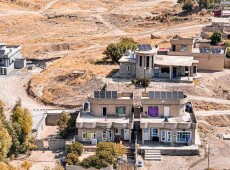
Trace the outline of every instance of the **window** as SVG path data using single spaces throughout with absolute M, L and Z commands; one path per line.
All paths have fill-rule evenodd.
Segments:
M 111 141 L 112 141 L 112 131 L 108 131 L 108 140 Z
M 187 51 L 187 44 L 182 44 L 181 47 L 181 51 Z
M 105 131 L 103 131 L 102 138 L 103 141 L 107 141 L 107 132 Z
M 193 73 L 197 73 L 197 67 L 195 65 L 193 68 Z
M 161 131 L 161 141 L 166 141 L 166 131 Z
M 115 133 L 116 135 L 120 135 L 121 133 L 121 129 L 117 128 L 116 130 L 115 128 Z
M 104 107 L 103 108 L 102 116 L 107 116 L 107 109 L 108 108 Z
M 191 132 L 189 131 L 180 131 L 178 132 L 177 133 L 177 140 L 175 140 L 179 143 L 187 143 L 191 138 Z
M 176 45 L 172 45 L 172 51 L 176 51 Z
M 120 115 L 121 114 L 126 114 L 126 107 L 124 106 L 120 106 L 116 107 L 116 114 Z
M 94 131 L 90 132 L 92 131 L 84 131 L 83 130 L 82 135 L 83 140 L 89 140 L 97 138 L 96 137 L 96 132 Z
M 146 67 L 149 68 L 150 63 L 150 59 L 148 55 L 146 58 Z
M 142 56 L 139 56 L 140 60 L 139 61 L 139 66 L 143 67 L 142 66 Z
M 130 66 L 127 66 L 127 70 L 130 70 Z
M 171 131 L 167 131 L 167 142 L 171 142 L 172 140 Z
M 158 135 L 158 129 L 152 128 L 152 135 L 153 137 L 157 137 Z
M 169 73 L 169 69 L 170 71 L 169 67 L 162 67 L 161 69 L 161 73 Z

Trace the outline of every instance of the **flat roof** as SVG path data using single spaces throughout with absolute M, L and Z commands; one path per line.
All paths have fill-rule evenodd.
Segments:
M 212 20 L 213 23 L 229 23 L 230 22 L 230 18 L 225 18 L 213 17 Z
M 168 120 L 167 124 L 168 123 L 190 123 L 188 122 L 192 123 L 192 120 L 190 114 L 191 113 L 185 112 L 184 115 L 183 115 L 180 117 L 169 117 Z M 140 123 L 161 123 L 165 121 L 165 118 L 155 117 L 150 117 L 146 118 L 142 118 L 140 119 Z
M 198 61 L 193 59 L 195 58 L 191 56 L 179 56 L 163 55 L 159 55 L 154 58 L 155 59 L 154 64 L 164 66 L 192 66 L 193 63 L 198 63 Z

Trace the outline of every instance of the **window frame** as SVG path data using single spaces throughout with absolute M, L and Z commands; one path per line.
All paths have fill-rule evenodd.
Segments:
M 126 113 L 126 106 L 117 106 L 116 107 L 116 115 L 125 115 Z M 117 111 L 118 108 L 122 108 L 123 107 L 124 109 L 124 113 L 120 114 L 117 112 L 118 110 Z
M 106 106 L 102 106 L 102 117 L 106 117 L 107 115 L 107 107 Z M 105 116 L 104 113 L 104 107 L 105 109 Z
M 142 67 L 143 65 L 143 56 L 139 56 L 139 66 Z
M 179 143 L 185 143 L 189 142 L 185 140 L 186 141 L 182 140 L 184 141 L 178 139 L 182 139 L 180 138 L 181 136 L 178 137 L 178 134 L 181 133 L 189 133 L 190 135 L 189 134 L 190 137 L 189 138 L 193 137 L 192 136 L 192 132 L 190 131 L 177 131 L 176 138 L 176 142 Z M 187 137 L 187 134 L 186 135 Z
M 163 130 L 161 132 L 161 141 L 166 142 L 166 132 L 167 131 Z M 163 131 L 164 133 L 164 141 L 163 138 Z
M 146 56 L 146 68 L 149 68 L 150 66 L 150 57 L 148 56 Z
M 115 128 L 115 135 L 121 135 L 121 129 L 119 128 Z

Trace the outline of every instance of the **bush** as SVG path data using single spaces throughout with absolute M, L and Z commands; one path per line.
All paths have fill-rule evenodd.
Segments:
M 122 144 L 117 144 L 110 142 L 99 142 L 97 145 L 96 153 L 98 154 L 103 151 L 106 151 L 110 153 L 111 155 L 116 156 L 121 156 L 125 154 L 126 153 L 126 149 L 125 146 L 121 145 Z
M 93 167 L 97 169 L 105 168 L 106 167 L 110 165 L 109 163 L 102 159 L 101 160 L 97 154 L 95 155 L 94 155 L 84 159 L 83 160 L 80 164 L 82 167 L 87 168 Z
M 188 11 L 192 10 L 193 5 L 192 4 L 191 0 L 185 0 L 184 5 L 183 4 L 182 9 Z
M 220 42 L 222 41 L 222 33 L 220 31 L 216 31 L 211 35 L 210 40 L 211 38 L 211 45 L 216 45 Z
M 77 142 L 76 142 L 72 144 L 67 147 L 67 153 L 71 153 L 76 154 L 80 156 L 83 152 L 84 147 L 83 146 L 81 143 Z
M 66 164 L 67 163 L 69 165 L 77 165 L 79 163 L 79 159 L 77 154 L 71 153 L 70 152 L 67 156 Z
M 139 83 L 141 83 L 143 87 L 148 87 L 150 83 L 150 79 L 148 78 L 141 78 L 139 81 Z
M 106 49 L 103 53 L 104 54 L 114 62 L 118 62 L 118 61 L 127 50 L 135 50 L 136 48 L 137 43 L 131 38 L 124 38 L 118 43 L 113 43 L 108 45 Z

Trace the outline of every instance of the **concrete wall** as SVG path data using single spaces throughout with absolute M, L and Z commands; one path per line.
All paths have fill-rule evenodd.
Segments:
M 95 131 L 96 133 L 97 142 L 101 142 L 102 140 L 103 131 L 110 130 L 112 131 L 112 141 L 114 141 L 114 129 L 98 129 L 100 128 L 93 129 L 89 129 L 81 128 L 83 129 L 78 129 L 78 135 L 76 135 L 77 142 L 78 141 L 88 141 L 87 140 L 83 140 L 82 135 L 84 130 L 85 131 Z M 88 140 L 90 143 L 91 141 L 92 140 Z
M 183 149 L 185 150 L 179 149 L 181 150 L 173 149 L 165 149 L 163 150 L 162 148 L 161 153 L 162 155 L 166 155 L 177 156 L 192 156 L 199 155 L 199 149 Z
M 230 58 L 225 58 L 224 67 L 225 68 L 230 68 Z
M 87 169 L 83 167 L 75 165 L 66 165 L 66 170 L 99 170 L 97 169 L 96 169 L 92 167 Z M 113 166 L 111 164 L 111 166 L 104 168 L 99 169 L 101 170 L 113 170 Z
M 128 78 L 135 77 L 136 75 L 136 64 L 134 63 L 120 63 L 120 68 L 119 73 L 121 77 Z M 129 66 L 129 70 L 128 68 Z
M 35 145 L 38 147 L 35 149 L 39 150 L 43 150 L 44 148 L 44 141 L 42 140 L 36 140 L 35 143 Z
M 134 99 L 100 99 L 90 98 L 89 96 L 88 100 L 90 103 L 91 110 L 91 114 L 95 116 L 101 117 L 103 112 L 103 107 L 106 107 L 107 109 L 107 115 L 117 115 L 116 112 L 116 107 L 121 106 L 125 106 L 126 108 L 126 115 L 129 116 L 132 110 L 133 100 Z
M 149 55 L 143 54 L 137 54 L 136 57 L 136 62 L 137 60 L 136 67 L 136 77 L 137 79 L 144 78 L 144 68 L 146 67 L 146 69 L 145 72 L 145 77 L 147 78 L 151 78 L 153 77 L 154 69 L 154 64 L 152 68 L 152 62 L 154 62 L 154 56 L 157 54 L 147 54 Z M 149 67 L 147 67 L 146 66 L 146 59 L 148 55 L 149 57 Z M 142 66 L 140 66 L 140 56 L 142 56 Z
M 169 143 L 177 143 L 176 138 L 177 140 L 177 132 L 179 131 L 183 131 L 185 130 L 183 129 L 168 129 L 162 128 L 164 129 L 159 128 L 161 129 L 158 129 L 158 132 L 159 142 L 166 143 L 167 143 L 169 142 L 163 141 L 161 139 L 161 131 L 171 131 L 171 135 L 172 141 L 170 142 Z M 196 131 L 196 129 L 187 129 L 184 131 L 188 131 L 191 132 L 192 138 L 192 143 L 195 144 Z M 152 135 L 151 128 L 147 128 L 149 129 L 149 138 L 148 136 L 149 141 L 152 141 Z M 142 140 L 144 136 L 144 129 L 142 129 Z
M 197 53 L 193 53 L 194 59 L 199 61 L 198 68 L 198 70 L 203 70 L 218 71 L 222 71 L 224 68 L 225 58 L 225 54 L 213 54 Z
M 53 139 L 48 141 L 49 149 L 50 150 L 54 150 L 65 149 L 66 143 L 67 142 L 63 139 Z
M 60 113 L 47 113 L 47 116 L 45 120 L 45 124 L 49 126 L 56 126 L 57 125 L 58 115 L 59 117 Z M 70 113 L 71 119 L 76 119 L 77 115 L 79 114 L 77 113 Z

